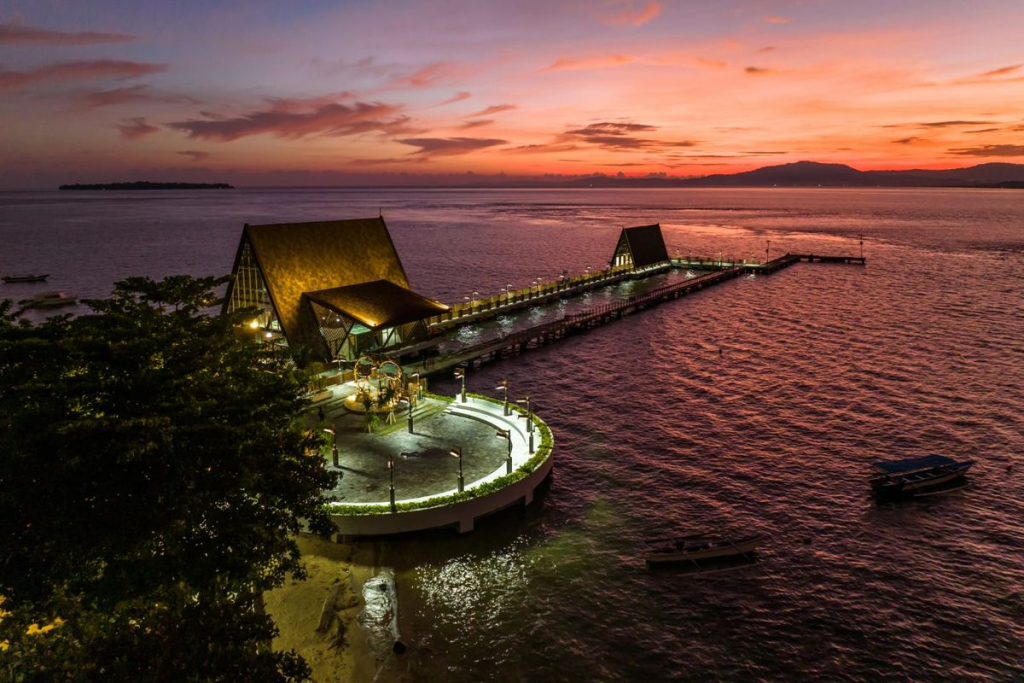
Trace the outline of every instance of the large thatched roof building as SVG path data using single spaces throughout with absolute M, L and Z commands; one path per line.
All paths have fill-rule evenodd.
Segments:
M 641 268 L 666 262 L 669 258 L 661 231 L 660 224 L 622 228 L 622 230 L 610 263 L 612 267 L 628 266 L 634 268 Z
M 443 304 L 413 292 L 383 218 L 244 226 L 225 300 L 224 311 L 256 307 L 260 312 L 253 327 L 285 338 L 290 346 L 303 348 L 319 360 L 354 359 L 368 352 L 411 341 L 426 334 L 425 319 L 448 310 Z

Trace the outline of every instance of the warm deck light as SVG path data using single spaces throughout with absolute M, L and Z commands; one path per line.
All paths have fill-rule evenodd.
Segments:
M 254 329 L 254 330 L 258 328 L 259 326 L 259 320 L 257 319 L 253 319 L 249 324 L 250 328 Z

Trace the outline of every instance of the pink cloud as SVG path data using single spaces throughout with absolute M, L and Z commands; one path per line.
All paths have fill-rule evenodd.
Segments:
M 433 108 L 442 107 L 468 99 L 471 97 L 471 93 L 467 91 L 461 91 L 463 92 L 458 92 L 452 97 L 434 105 L 428 108 Z
M 148 85 L 139 84 L 133 86 L 90 92 L 79 97 L 78 107 L 84 109 L 93 109 L 131 103 L 146 102 L 169 103 L 181 103 L 198 104 L 197 100 L 184 96 L 158 93 L 151 91 Z
M 418 88 L 427 87 L 449 80 L 460 73 L 460 69 L 457 64 L 450 62 L 435 62 L 419 69 L 411 74 L 393 79 L 389 85 L 392 87 L 401 86 Z
M 598 19 L 603 23 L 609 26 L 619 26 L 624 25 L 641 26 L 655 18 L 662 12 L 662 5 L 658 2 L 649 2 L 638 8 L 632 0 L 620 0 L 609 4 L 615 8 L 622 7 L 622 9 L 610 14 L 599 14 Z
M 785 24 L 790 23 L 794 20 L 790 17 L 781 16 L 775 15 L 764 16 L 763 19 L 766 23 L 775 24 Z
M 133 117 L 135 118 L 123 119 L 121 123 L 116 125 L 122 136 L 127 139 L 133 140 L 158 132 L 159 128 L 146 122 L 145 117 Z
M 202 161 L 208 159 L 212 154 L 203 151 L 187 150 L 177 152 L 178 155 L 188 156 L 195 162 Z
M 480 111 L 471 114 L 466 118 L 476 118 L 488 116 L 503 112 L 517 109 L 517 105 L 505 104 L 500 105 L 495 105 L 489 106 Z
M 97 60 L 60 63 L 42 67 L 29 71 L 18 72 L 14 71 L 0 71 L 0 89 L 19 89 L 39 84 L 70 82 L 107 78 L 126 80 L 164 71 L 168 69 L 166 65 L 113 60 Z
M 0 43 L 16 43 L 61 46 L 76 46 L 100 44 L 129 42 L 137 40 L 136 36 L 118 33 L 88 32 L 65 32 L 45 29 L 23 24 L 19 16 L 15 16 L 7 22 L 0 24 Z
M 597 55 L 593 56 L 580 58 L 572 58 L 560 57 L 554 63 L 542 70 L 542 73 L 549 72 L 567 70 L 577 70 L 601 68 L 626 65 L 636 62 L 634 58 L 623 55 Z
M 357 102 L 351 106 L 335 102 L 310 104 L 319 100 L 280 100 L 273 100 L 269 109 L 239 116 L 184 120 L 167 124 L 171 128 L 185 132 L 189 138 L 227 142 L 250 136 L 267 133 L 280 137 L 296 139 L 312 135 L 344 136 L 377 131 L 392 134 L 409 131 L 407 127 L 408 117 L 398 116 L 401 107 L 387 104 Z
M 465 129 L 471 129 L 485 126 L 490 125 L 494 123 L 494 119 L 480 119 L 476 120 L 470 120 L 461 125 L 460 128 Z

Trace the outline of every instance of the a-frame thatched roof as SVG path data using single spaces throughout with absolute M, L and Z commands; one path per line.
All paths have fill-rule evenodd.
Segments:
M 244 246 L 248 244 L 257 264 L 284 334 L 290 346 L 303 346 L 326 358 L 330 356 L 308 306 L 303 300 L 304 294 L 382 280 L 387 281 L 404 290 L 409 290 L 409 282 L 383 218 L 258 225 L 245 225 L 240 242 L 233 272 L 237 272 Z M 231 302 L 233 282 L 229 286 L 225 302 Z
M 623 242 L 631 255 L 634 268 L 640 268 L 667 261 L 669 258 L 659 224 L 623 228 L 612 259 L 614 263 L 614 254 L 618 254 Z

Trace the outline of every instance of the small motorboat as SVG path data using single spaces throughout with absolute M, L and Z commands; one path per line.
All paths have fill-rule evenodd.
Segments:
M 31 298 L 19 301 L 19 305 L 28 308 L 53 308 L 76 304 L 78 300 L 77 297 L 68 295 L 63 292 L 53 291 L 45 291 L 37 294 Z
M 906 496 L 924 493 L 963 477 L 970 468 L 974 465 L 974 461 L 958 461 L 942 455 L 931 455 L 922 457 L 891 461 L 876 462 L 871 466 L 880 473 L 869 479 L 875 494 L 880 497 Z
M 44 282 L 49 276 L 49 274 L 28 274 L 24 275 L 6 276 L 0 278 L 5 284 L 21 283 Z
M 646 541 L 651 547 L 645 555 L 646 563 L 653 564 L 688 562 L 697 564 L 708 561 L 715 561 L 739 558 L 748 559 L 755 551 L 762 538 L 759 534 L 733 539 L 723 537 L 701 536 L 687 536 Z

